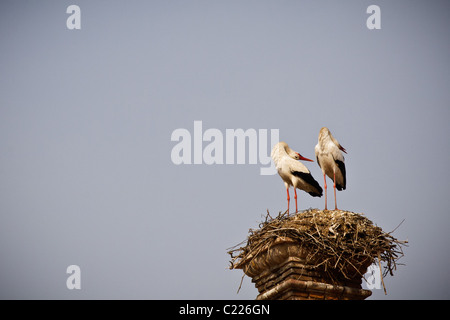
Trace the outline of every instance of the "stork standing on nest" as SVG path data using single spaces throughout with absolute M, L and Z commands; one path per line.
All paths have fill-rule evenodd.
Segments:
M 312 176 L 307 167 L 298 161 L 296 160 L 313 161 L 300 155 L 299 153 L 293 150 L 284 142 L 279 142 L 274 147 L 271 153 L 271 156 L 276 166 L 278 173 L 283 180 L 287 191 L 288 215 L 289 213 L 289 206 L 290 200 L 289 191 L 289 187 L 293 185 L 295 197 L 296 211 L 298 213 L 297 197 L 296 188 L 301 189 L 315 197 L 322 197 L 323 191 L 319 184 Z
M 347 153 L 345 149 L 340 144 L 332 135 L 329 129 L 323 126 L 320 131 L 318 139 L 318 143 L 315 147 L 315 151 L 317 162 L 322 171 L 324 178 L 325 200 L 325 210 L 327 210 L 327 193 L 326 174 L 333 181 L 335 204 L 335 210 L 337 210 L 336 193 L 336 188 L 340 191 L 346 189 L 346 175 L 345 160 L 342 152 Z

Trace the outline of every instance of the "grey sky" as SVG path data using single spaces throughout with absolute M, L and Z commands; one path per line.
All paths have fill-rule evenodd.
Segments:
M 395 276 L 385 278 L 388 294 L 374 289 L 372 299 L 450 298 L 449 251 L 449 161 L 450 71 L 449 2 L 443 1 L 190 1 L 1 1 L 0 12 L 0 298 L 58 298 L 65 299 L 124 298 L 155 299 L 254 299 L 258 292 L 246 277 L 240 293 L 236 293 L 243 272 L 227 270 L 229 257 L 225 250 L 245 239 L 249 228 L 256 228 L 267 209 L 273 214 L 286 209 L 285 189 L 279 175 L 259 176 L 260 165 L 174 165 L 170 156 L 175 143 L 170 140 L 173 130 L 184 127 L 193 133 L 194 120 L 202 120 L 203 129 L 279 129 L 280 138 L 305 157 L 312 158 L 320 127 L 326 126 L 346 149 L 347 191 L 337 192 L 340 208 L 362 213 L 387 232 L 406 219 L 395 235 L 410 242 Z M 73 263 L 81 267 L 82 290 L 67 290 L 65 269 Z M 66 29 L 66 8 L 73 3 L 81 7 L 81 30 Z M 372 3 L 381 6 L 381 30 L 366 29 L 367 9 Z M 299 192 L 299 208 L 323 207 L 324 199 Z M 322 186 L 321 170 L 316 163 L 305 163 Z

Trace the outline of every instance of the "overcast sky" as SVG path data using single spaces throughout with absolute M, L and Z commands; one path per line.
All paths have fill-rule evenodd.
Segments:
M 254 299 L 258 291 L 246 276 L 240 294 L 236 294 L 243 271 L 228 269 L 228 248 L 246 239 L 249 228 L 256 228 L 268 209 L 272 215 L 286 209 L 285 187 L 279 175 L 260 175 L 260 164 L 179 164 L 172 162 L 171 153 L 178 142 L 170 140 L 175 130 L 185 128 L 195 140 L 194 121 L 202 121 L 202 129 L 222 133 L 225 147 L 226 129 L 279 130 L 279 137 L 304 156 L 312 159 L 320 128 L 326 125 L 346 149 L 347 190 L 337 193 L 340 208 L 363 214 L 387 232 L 406 219 L 393 235 L 410 243 L 394 276 L 385 278 L 388 295 L 374 289 L 371 299 L 450 299 L 449 204 L 450 120 L 450 40 L 449 27 L 450 5 L 449 1 L 219 1 L 1 1 L 0 11 L 0 298 L 7 299 Z M 68 30 L 66 8 L 75 3 L 81 8 L 81 30 Z M 75 264 L 81 268 L 81 290 L 68 290 L 66 268 Z M 374 4 L 381 8 L 381 30 L 367 29 L 367 6 Z M 299 209 L 324 207 L 324 200 L 299 191 Z M 316 162 L 306 162 L 313 176 L 323 185 L 322 174 Z M 334 205 L 333 195 L 329 188 L 329 205 Z

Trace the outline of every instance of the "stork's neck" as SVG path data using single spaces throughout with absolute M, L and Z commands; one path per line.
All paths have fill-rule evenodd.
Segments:
M 272 158 L 276 166 L 278 166 L 279 163 L 282 158 L 286 156 L 289 156 L 285 148 L 285 146 L 281 145 L 277 145 L 273 150 L 272 154 Z
M 323 132 L 319 137 L 318 142 L 322 150 L 323 149 L 324 149 L 326 145 L 327 144 L 331 141 L 332 141 L 330 134 L 327 133 L 329 132 Z

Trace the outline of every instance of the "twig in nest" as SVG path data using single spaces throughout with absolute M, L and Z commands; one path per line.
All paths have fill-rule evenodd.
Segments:
M 243 280 L 245 276 L 245 274 L 243 274 L 243 276 L 241 278 L 240 284 L 238 290 L 237 289 L 237 294 L 238 294 L 241 288 L 243 281 Z
M 387 295 L 387 293 L 383 278 L 383 274 L 382 273 L 380 254 L 379 253 L 377 254 L 379 267 L 380 271 L 380 275 L 384 291 L 385 295 Z

